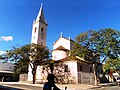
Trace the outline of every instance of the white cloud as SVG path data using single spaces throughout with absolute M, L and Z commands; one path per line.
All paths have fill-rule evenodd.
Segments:
M 4 51 L 0 51 L 0 55 L 4 54 L 5 52 Z
M 11 36 L 2 36 L 0 39 L 1 42 L 2 40 L 5 41 L 12 41 L 13 39 L 13 37 Z

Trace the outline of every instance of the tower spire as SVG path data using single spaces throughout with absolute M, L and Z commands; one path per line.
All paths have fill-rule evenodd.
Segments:
M 41 8 L 43 5 L 43 3 L 41 3 Z
M 41 19 L 43 12 L 43 3 L 41 3 L 41 6 L 37 17 L 36 20 L 37 21 Z M 44 15 L 43 16 L 44 18 Z

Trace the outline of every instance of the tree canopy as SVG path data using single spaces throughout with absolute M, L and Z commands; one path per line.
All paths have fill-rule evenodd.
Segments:
M 116 59 L 111 59 L 107 60 L 105 64 L 103 66 L 104 71 L 108 71 L 111 70 L 112 72 L 116 72 L 120 73 L 120 58 Z
M 120 56 L 120 33 L 119 31 L 108 28 L 106 29 L 101 29 L 97 31 L 93 30 L 89 30 L 86 32 L 80 34 L 76 37 L 76 41 L 73 47 L 73 50 L 71 50 L 71 56 L 79 56 L 85 59 L 85 60 L 89 60 L 89 61 L 93 62 L 93 69 L 95 80 L 95 84 L 93 85 L 97 85 L 97 69 L 101 64 L 102 63 L 106 61 L 109 59 L 111 60 L 116 59 L 117 61 Z M 97 63 L 100 61 L 101 63 Z
M 15 47 L 11 50 L 6 51 L 6 55 L 5 53 L 2 57 L 1 55 L 1 59 L 7 59 L 13 61 L 15 63 L 15 67 L 14 72 L 17 74 L 28 73 L 28 67 L 30 64 L 32 71 L 31 73 L 33 74 L 33 83 L 35 83 L 35 77 L 37 66 L 42 64 L 45 61 L 50 59 L 50 55 L 49 50 L 48 48 L 42 45 L 36 44 L 27 44 L 27 45 L 17 48 L 15 48 Z
M 109 29 L 101 29 L 97 31 L 91 30 L 90 30 L 86 32 L 82 33 L 76 37 L 77 46 L 80 45 L 77 49 L 77 51 L 77 52 L 76 51 L 76 46 L 75 44 L 75 48 L 72 50 L 76 52 L 76 53 L 72 53 L 75 54 L 79 55 L 83 54 L 85 54 L 81 56 L 85 56 L 87 54 L 89 57 L 92 56 L 92 60 L 96 60 L 96 57 L 99 56 L 100 56 L 101 62 L 102 63 L 108 59 L 108 58 L 113 59 L 118 58 L 120 54 L 120 32 L 116 30 L 111 29 L 107 28 Z M 81 53 L 81 51 L 84 52 L 86 53 Z M 80 47 L 81 47 L 83 48 L 78 48 Z M 78 50 L 78 49 L 80 49 L 82 50 Z M 95 59 L 93 58 L 94 56 L 95 58 Z

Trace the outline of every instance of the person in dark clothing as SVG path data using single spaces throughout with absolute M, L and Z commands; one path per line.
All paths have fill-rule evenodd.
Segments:
M 60 90 L 55 84 L 54 78 L 55 79 L 56 78 L 54 74 L 48 74 L 47 78 L 48 82 L 45 83 L 43 89 L 44 90 Z

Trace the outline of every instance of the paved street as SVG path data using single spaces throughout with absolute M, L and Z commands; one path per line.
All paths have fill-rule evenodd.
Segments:
M 24 85 L 20 85 L 18 88 L 18 86 L 15 88 L 16 85 L 6 86 L 7 85 L 3 86 L 0 86 L 0 90 L 42 90 L 42 87 L 32 86 Z M 14 87 L 13 88 L 13 86 L 14 86 Z
M 17 83 L 13 82 L 15 83 L 11 82 L 5 83 L 7 82 L 3 83 L 5 82 L 1 83 L 0 84 L 0 90 L 44 90 L 42 89 L 43 85 L 39 84 L 26 84 L 28 83 L 24 84 L 26 83 L 21 83 L 15 82 Z M 109 85 L 105 84 L 107 85 L 104 84 L 97 87 L 92 86 L 92 87 L 88 85 L 83 85 L 77 84 L 79 85 L 74 84 L 76 85 L 66 85 L 68 88 L 67 90 L 120 90 L 120 87 L 113 84 L 107 84 Z M 58 85 L 59 86 L 61 90 L 64 90 L 65 85 Z
M 0 84 L 0 90 L 22 90 L 24 89 L 12 88 L 14 87 L 2 86 Z
M 12 83 L 0 83 L 0 90 L 42 90 L 42 87 L 38 86 L 29 85 L 25 84 L 27 85 L 23 84 L 20 84 L 16 82 L 17 83 L 13 82 L 15 83 L 10 82 Z
M 1 86 L 0 84 L 0 90 L 42 90 L 42 87 L 33 86 L 23 85 L 18 85 L 20 86 L 16 85 L 5 86 L 7 85 L 3 86 L 5 85 Z M 16 88 L 15 89 L 15 87 L 16 87 Z
M 16 83 L 12 84 L 3 84 L 2 82 L 2 86 L 0 83 L 0 90 L 42 90 L 42 87 L 38 86 L 34 86 L 21 84 L 14 84 Z

